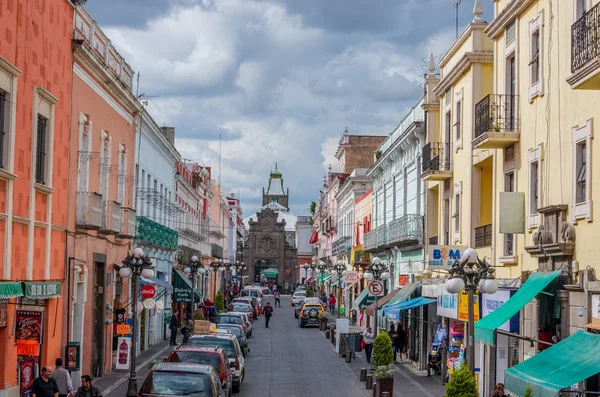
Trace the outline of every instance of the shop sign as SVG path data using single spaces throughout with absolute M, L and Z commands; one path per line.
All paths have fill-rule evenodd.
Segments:
M 24 356 L 39 356 L 39 343 L 34 340 L 16 340 L 17 350 L 17 355 Z
M 33 340 L 39 343 L 43 343 L 42 337 L 43 315 L 43 311 L 25 310 L 16 310 L 16 326 L 15 330 L 16 340 Z
M 468 309 L 469 311 L 468 293 L 465 289 L 458 296 L 458 321 L 468 322 Z M 479 295 L 478 290 L 474 292 L 473 300 L 474 322 L 479 321 L 480 317 L 479 299 Z
M 430 245 L 428 249 L 428 267 L 431 269 L 449 269 L 454 261 L 456 260 L 460 261 L 462 252 L 468 248 L 465 246 L 450 246 Z
M 344 283 L 347 284 L 354 284 L 358 282 L 359 280 L 359 273 L 355 271 L 348 271 L 343 277 Z
M 118 350 L 116 366 L 116 370 L 125 370 L 129 369 L 130 362 L 131 356 L 131 337 L 119 337 L 117 341 Z
M 67 358 L 66 363 L 66 369 L 70 371 L 76 371 L 80 370 L 80 342 L 69 342 L 66 348 L 65 357 Z
M 517 291 L 514 290 L 499 290 L 493 294 L 481 294 L 481 312 L 482 318 L 492 313 L 509 300 L 512 295 Z M 498 329 L 508 332 L 519 332 L 519 315 L 518 313 L 503 324 Z
M 156 289 L 153 285 L 147 284 L 143 286 L 141 290 L 141 294 L 145 299 L 149 299 L 153 298 L 156 294 Z
M 127 324 L 118 324 L 116 327 L 116 334 L 121 335 L 127 335 L 131 334 L 131 327 Z
M 453 319 L 457 319 L 457 315 L 458 301 L 457 294 L 452 294 L 447 291 L 442 285 L 440 291 L 438 298 L 437 314 L 444 317 Z
M 61 283 L 57 281 L 51 282 L 24 282 L 24 294 L 26 298 L 33 299 L 46 299 L 59 297 L 61 294 Z
M 174 272 L 173 297 L 173 301 L 176 302 L 191 303 L 193 300 L 193 293 L 191 284 L 183 277 L 187 277 L 181 274 L 178 270 Z
M 18 362 L 19 367 L 19 371 L 20 381 L 19 381 L 21 393 L 20 396 L 23 397 L 30 397 L 32 394 L 33 385 L 35 378 L 34 370 L 35 364 L 35 358 L 27 358 Z
M 409 281 L 409 275 L 399 275 L 398 278 L 398 285 L 401 286 L 406 285 Z

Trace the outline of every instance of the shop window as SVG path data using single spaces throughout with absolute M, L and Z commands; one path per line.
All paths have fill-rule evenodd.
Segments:
M 573 149 L 573 160 L 572 187 L 573 191 L 571 217 L 573 222 L 583 219 L 591 221 L 592 217 L 591 205 L 592 201 L 590 185 L 593 168 L 591 163 L 592 159 L 592 121 L 590 118 L 583 127 L 576 126 L 572 129 Z

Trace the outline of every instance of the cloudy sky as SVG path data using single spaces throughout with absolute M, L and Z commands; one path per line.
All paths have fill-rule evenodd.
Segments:
M 176 145 L 183 157 L 218 168 L 219 134 L 222 138 L 222 184 L 225 192 L 240 193 L 246 217 L 260 206 L 262 188 L 266 187 L 269 172 L 276 162 L 290 191 L 292 211 L 297 215 L 307 215 L 310 201 L 317 197 L 329 162 L 335 167 L 334 154 L 340 137 L 347 125 L 351 134 L 387 135 L 422 94 L 422 77 L 429 54 L 442 55 L 455 39 L 455 0 L 88 0 L 86 7 L 125 58 L 141 74 L 139 92 L 150 96 L 149 109 L 158 124 L 176 127 Z M 462 0 L 459 10 L 461 31 L 472 18 L 473 0 Z M 491 1 L 484 0 L 485 20 L 492 19 Z

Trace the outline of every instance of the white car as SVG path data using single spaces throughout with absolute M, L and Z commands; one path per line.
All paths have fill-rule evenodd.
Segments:
M 262 306 L 262 302 L 263 294 L 261 290 L 255 287 L 245 287 L 241 292 L 240 297 L 245 297 L 254 298 L 256 299 L 259 306 Z
M 298 305 L 300 302 L 304 301 L 304 300 L 306 296 L 306 291 L 296 291 L 292 296 L 292 306 Z

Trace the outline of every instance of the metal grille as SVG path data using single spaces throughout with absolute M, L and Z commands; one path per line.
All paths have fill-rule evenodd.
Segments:
M 571 27 L 572 32 L 571 43 L 572 47 L 571 72 L 574 73 L 592 60 L 596 58 L 600 55 L 600 2 L 588 11 L 578 20 Z
M 491 246 L 492 240 L 492 225 L 488 224 L 475 228 L 475 247 L 477 248 L 482 247 Z
M 512 145 L 507 147 L 506 147 L 504 151 L 504 158 L 505 162 L 508 161 L 510 161 L 514 159 L 515 152 L 515 148 L 514 145 Z
M 44 116 L 38 115 L 37 132 L 37 143 L 36 150 L 37 148 L 36 169 L 36 182 L 40 184 L 45 184 L 46 153 L 46 138 L 47 120 Z
M 505 234 L 505 254 L 506 256 L 510 256 L 514 255 L 514 234 Z
M 518 120 L 516 116 L 518 103 L 518 96 L 505 94 L 490 94 L 485 97 L 475 105 L 475 138 L 479 137 L 487 132 L 503 132 L 516 131 L 518 128 Z
M 422 168 L 423 172 L 447 171 L 451 171 L 451 154 L 450 143 L 444 142 L 430 142 L 423 147 L 422 154 Z

